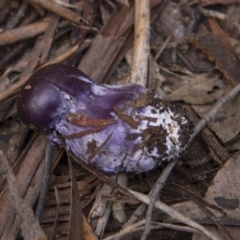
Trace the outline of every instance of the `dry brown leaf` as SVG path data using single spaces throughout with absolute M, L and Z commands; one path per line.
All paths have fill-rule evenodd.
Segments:
M 231 89 L 231 86 L 229 86 L 225 87 L 223 81 L 220 79 L 218 74 L 208 74 L 202 73 L 204 74 L 198 74 L 194 76 L 185 76 L 183 81 L 177 90 L 168 95 L 166 95 L 165 99 L 169 101 L 183 101 L 187 103 L 196 104 L 204 104 L 211 103 L 218 99 Z
M 239 225 L 240 213 L 239 206 L 240 198 L 240 194 L 238 184 L 237 184 L 240 180 L 240 157 L 238 153 L 235 157 L 229 159 L 218 172 L 212 182 L 205 196 L 204 200 L 210 203 L 215 205 L 220 208 L 223 209 L 226 214 L 226 216 L 219 212 L 211 209 L 211 210 L 220 220 L 227 228 L 236 239 L 240 239 Z M 207 217 L 191 200 L 186 202 L 173 205 L 175 209 L 191 218 L 203 223 L 207 224 L 211 223 L 211 220 L 207 218 Z M 215 227 L 208 227 L 208 229 L 218 235 L 219 239 L 224 240 L 227 239 L 220 235 L 219 231 L 216 231 Z M 193 239 L 196 240 L 204 240 L 207 239 L 199 236 L 199 235 L 195 235 Z
M 218 36 L 211 33 L 206 33 L 198 37 L 192 38 L 191 41 L 196 47 L 201 49 L 202 51 L 206 53 L 210 60 L 214 61 L 216 64 L 216 66 L 230 82 L 234 85 L 235 85 L 239 84 L 240 80 L 240 68 L 239 70 L 240 61 L 235 51 L 233 52 L 232 53 L 233 48 L 228 49 L 228 44 L 226 45 L 223 39 L 222 39 Z
M 239 133 L 240 129 L 240 111 L 239 107 L 240 101 L 240 96 L 237 96 L 236 98 L 225 105 L 216 115 L 215 120 L 211 121 L 208 125 L 212 131 L 214 131 L 219 138 L 220 138 L 222 142 L 226 143 L 232 139 Z M 206 114 L 212 109 L 213 105 L 204 105 L 202 106 L 196 105 L 193 106 L 194 111 L 196 111 L 199 116 L 202 117 Z
M 81 10 L 74 10 L 74 12 L 88 21 L 89 25 L 82 22 L 77 26 L 65 21 L 68 25 L 67 28 L 58 30 L 54 32 L 54 41 L 51 47 L 50 57 L 47 58 L 51 60 L 53 55 L 58 56 L 50 62 L 66 62 L 73 65 L 82 60 L 82 69 L 85 73 L 85 69 L 89 70 L 89 74 L 94 80 L 101 81 L 103 78 L 107 84 L 114 71 L 114 76 L 111 84 L 116 84 L 116 79 L 123 79 L 130 75 L 127 65 L 123 59 L 127 51 L 133 46 L 133 31 L 134 15 L 133 7 L 122 6 L 116 2 L 123 2 L 130 3 L 126 0 L 108 0 L 104 6 L 112 17 L 105 25 L 100 12 L 100 8 L 96 1 L 83 1 L 81 0 L 77 2 L 81 5 Z M 225 93 L 228 89 L 225 90 L 221 80 L 218 81 L 218 76 L 216 75 L 210 77 L 206 74 L 198 74 L 200 72 L 215 72 L 213 68 L 199 67 L 203 61 L 202 56 L 198 50 L 189 46 L 189 42 L 185 43 L 177 44 L 179 53 L 181 52 L 183 56 L 192 63 L 193 62 L 194 67 L 191 71 L 196 75 L 189 77 L 182 77 L 180 75 L 169 72 L 162 72 L 162 70 L 169 62 L 168 69 L 172 67 L 171 48 L 177 46 L 171 42 L 164 51 L 160 58 L 155 62 L 151 62 L 148 70 L 150 79 L 148 87 L 159 90 L 161 86 L 165 91 L 171 88 L 172 92 L 170 96 L 173 97 L 173 101 L 178 101 L 174 99 L 183 100 L 191 104 L 204 104 L 213 102 Z M 161 12 L 167 1 L 159 0 L 150 0 L 151 4 L 156 6 L 151 12 L 152 17 L 158 15 L 161 20 L 161 14 L 165 15 L 166 24 L 170 24 L 171 32 L 179 39 L 184 32 L 183 28 L 187 28 L 189 23 L 195 25 L 201 24 L 196 30 L 200 34 L 208 29 L 207 21 L 198 22 L 193 20 L 198 20 L 191 14 L 198 13 L 196 7 L 187 1 L 182 4 L 177 2 L 177 10 L 175 16 L 174 9 L 170 8 L 169 12 L 173 14 L 177 19 L 175 23 L 173 19 L 169 19 L 169 15 L 165 11 Z M 58 224 L 56 232 L 61 234 L 59 236 L 67 235 L 69 220 L 69 204 L 71 200 L 70 187 L 69 174 L 67 180 L 67 174 L 63 167 L 59 173 L 64 174 L 62 179 L 59 178 L 57 184 L 59 188 L 59 199 L 63 204 L 59 210 Z M 84 212 L 88 211 L 93 201 L 94 196 L 93 191 L 96 186 L 99 186 L 99 179 L 95 179 L 95 176 L 81 175 L 78 173 L 77 177 L 78 181 L 78 192 L 81 196 L 81 204 L 84 208 Z M 49 199 L 44 216 L 43 225 L 47 235 L 51 229 L 56 210 L 56 201 L 51 193 L 53 189 L 50 189 Z M 7 86 L 0 97 L 2 99 L 15 95 L 23 83 L 16 82 L 16 79 L 12 80 L 11 76 L 16 74 L 14 67 L 9 74 L 6 83 Z M 143 186 L 138 180 L 134 183 L 130 177 L 130 189 L 136 189 L 140 192 L 148 192 L 151 185 L 152 172 L 149 174 L 140 174 L 146 176 L 146 181 Z M 204 152 L 208 151 L 207 146 L 217 152 L 219 157 L 220 148 L 219 145 L 210 145 L 207 137 L 203 139 L 208 143 L 204 147 Z M 90 174 L 95 174 L 110 184 L 121 190 L 121 186 L 116 186 L 105 176 L 99 172 L 95 172 L 90 170 Z M 24 62 L 20 59 L 18 71 L 22 72 L 31 61 L 25 58 Z M 26 1 L 45 3 L 54 2 L 52 6 L 56 6 L 54 1 L 62 4 L 62 6 L 66 6 L 62 0 L 44 1 L 28 0 Z M 118 224 L 115 229 L 115 222 L 109 221 L 107 231 L 114 231 L 120 228 Z M 175 68 L 173 71 L 185 70 L 182 60 L 177 59 L 178 69 Z M 126 197 L 117 197 L 118 202 L 125 201 L 131 204 L 135 203 Z M 152 59 L 157 51 L 156 46 L 152 46 L 150 54 L 155 53 L 148 58 Z M 60 56 L 56 49 L 64 48 L 66 53 Z M 158 36 L 162 41 L 166 36 L 161 33 L 162 29 L 159 29 Z M 33 38 L 30 44 L 24 50 L 32 49 L 32 45 L 37 38 Z M 115 4 L 124 8 L 124 11 L 112 7 L 111 3 Z M 87 228 L 88 224 L 83 216 L 82 224 Z M 169 61 L 164 61 L 162 56 L 167 53 Z M 125 211 L 128 217 L 133 207 L 132 205 L 130 211 L 128 207 Z M 196 188 L 194 183 L 185 181 L 186 184 Z M 44 10 L 46 15 L 50 15 L 52 10 Z M 11 214 L 3 219 L 9 222 Z M 85 231 L 85 238 L 89 239 L 92 234 L 88 235 Z M 0 9 L 0 22 L 4 24 L 1 20 L 2 16 L 2 9 Z M 17 216 L 17 220 L 14 224 L 13 228 L 20 222 Z M 140 233 L 137 233 L 132 236 L 137 239 Z M 84 62 L 89 53 L 89 62 Z M 88 43 L 81 50 L 78 48 L 83 46 L 87 41 Z M 16 64 L 17 58 L 13 60 L 11 64 Z M 110 201 L 115 200 L 114 196 L 110 196 Z M 11 46 L 7 46 L 10 50 L 5 52 L 12 52 Z M 224 28 L 227 36 L 231 34 Z M 213 138 L 217 141 L 213 134 L 208 138 Z M 227 152 L 226 146 L 220 145 Z M 43 19 L 43 15 L 38 17 L 39 20 Z M 226 12 L 228 7 L 222 6 Z M 70 49 L 74 41 L 76 45 Z M 209 161 L 207 166 L 213 167 Z M 75 193 L 74 199 L 79 199 Z M 200 184 L 207 184 L 204 180 Z M 92 17 L 88 18 L 91 14 L 88 12 L 92 12 Z M 86 48 L 91 44 L 90 50 Z M 192 59 L 189 53 L 189 49 L 191 51 Z M 220 59 L 215 58 L 214 63 Z M 233 127 L 237 124 L 230 123 Z M 196 144 L 199 144 L 198 139 L 196 139 Z M 156 230 L 153 234 L 159 234 Z M 218 0 L 225 3 L 228 1 Z M 149 186 L 145 185 L 148 180 Z M 176 90 L 179 85 L 181 89 Z M 211 41 L 208 47 L 211 48 Z M 11 90 L 6 94 L 7 89 Z M 6 70 L 2 66 L 2 71 Z M 162 83 L 166 77 L 166 82 Z M 137 178 L 135 174 L 134 182 Z M 193 71 L 198 70 L 197 74 Z M 108 15 L 104 13 L 107 19 Z M 20 44 L 25 43 L 22 40 Z M 161 41 L 157 46 L 163 43 Z M 161 65 L 161 71 L 158 70 Z M 161 92 L 159 91 L 160 95 L 163 96 Z M 155 5 L 160 3 L 158 7 Z M 6 17 L 6 21 L 10 20 Z M 215 65 L 211 62 L 211 66 Z M 125 194 L 129 191 L 125 190 Z M 73 220 L 77 220 L 77 216 Z M 73 231 L 77 231 L 74 227 Z M 99 33 L 96 37 L 96 32 Z M 12 88 L 17 83 L 19 84 Z M 232 116 L 227 117 L 232 119 Z M 164 75 L 161 76 L 159 72 Z M 182 72 L 179 74 L 186 74 Z M 7 226 L 11 226 L 11 223 Z M 239 45 L 238 41 L 236 44 Z

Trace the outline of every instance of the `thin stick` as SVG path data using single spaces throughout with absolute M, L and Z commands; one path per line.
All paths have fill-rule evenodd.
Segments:
M 150 46 L 149 48 L 150 30 L 150 5 L 149 0 L 135 0 L 135 27 L 134 48 L 133 61 L 132 63 L 131 78 L 130 82 L 139 84 L 146 87 L 148 72 L 148 64 L 149 52 Z
M 170 216 L 171 216 L 172 219 L 175 219 L 189 226 L 199 230 L 199 231 L 210 239 L 215 240 L 220 240 L 218 236 L 208 230 L 199 224 L 195 222 L 191 219 L 187 217 L 186 217 L 172 208 L 162 202 L 158 200 L 154 202 L 154 207 L 161 210 Z M 145 203 L 145 204 L 149 204 L 150 202 L 150 197 L 144 194 L 128 189 L 128 191 L 131 195 L 135 196 L 138 200 Z
M 13 17 L 6 25 L 5 31 L 8 30 L 15 28 L 20 21 L 22 17 L 26 14 L 26 11 L 28 7 L 28 4 L 25 2 L 23 2 L 20 7 L 19 7 L 17 12 L 13 15 Z
M 160 177 L 159 177 L 151 191 L 150 196 L 150 201 L 146 215 L 146 219 L 144 231 L 141 237 L 141 240 L 143 240 L 147 239 L 147 236 L 150 232 L 151 228 L 150 228 L 152 213 L 155 201 L 160 191 L 163 187 L 166 181 L 166 180 L 174 167 L 177 161 L 177 159 L 173 160 L 175 161 L 170 162 L 164 170 Z
M 104 212 L 103 216 L 101 216 L 98 220 L 98 221 L 95 231 L 96 236 L 100 238 L 101 240 L 104 233 L 104 231 L 110 216 L 112 208 L 112 204 L 111 202 L 107 202 L 107 205 Z
M 35 215 L 38 220 L 40 219 L 44 204 L 45 199 L 48 189 L 50 175 L 51 169 L 51 162 L 52 150 L 52 146 L 50 141 L 49 140 L 46 146 L 45 153 L 45 160 L 44 177 L 42 187 L 38 203 Z
M 126 222 L 125 209 L 125 203 L 120 201 L 115 201 L 117 202 L 113 202 L 112 208 L 113 212 L 113 217 L 121 223 Z M 119 173 L 117 177 L 117 183 L 122 186 L 125 187 L 127 187 L 128 179 L 128 175 L 125 173 Z M 114 192 L 117 192 L 117 189 L 115 189 Z
M 223 13 L 216 11 L 207 9 L 200 7 L 200 11 L 204 16 L 209 17 L 215 18 L 226 22 L 231 24 L 232 26 L 236 27 L 239 32 L 240 30 L 240 24 L 239 24 L 231 19 L 229 16 Z
M 206 125 L 208 123 L 212 120 L 213 120 L 216 114 L 224 105 L 235 97 L 240 91 L 240 84 L 237 85 L 237 86 L 232 89 L 229 93 L 221 98 L 211 110 L 211 111 L 202 118 L 195 127 L 194 130 L 194 131 L 191 136 L 189 142 L 190 143 L 193 139 Z
M 137 228 L 141 226 L 145 223 L 145 220 L 142 220 L 138 222 L 127 227 L 123 229 L 119 232 L 104 239 L 102 240 L 110 240 L 119 239 L 119 238 L 127 235 L 136 231 Z
M 51 1 L 41 0 L 25 0 L 31 4 L 35 4 L 40 6 L 49 11 L 54 13 L 63 18 L 66 19 L 71 22 L 77 25 L 78 27 L 80 24 L 80 20 L 82 20 L 85 22 L 78 14 L 72 11 L 67 8 L 60 5 Z
M 131 77 L 130 82 L 139 84 L 145 87 L 147 86 L 148 66 L 148 61 L 150 48 L 149 44 L 150 40 L 150 5 L 149 0 L 135 0 L 135 18 L 134 49 L 132 66 L 131 73 Z M 142 206 L 142 209 L 145 209 L 145 206 Z
M 148 195 L 150 199 L 155 191 L 155 187 L 158 186 L 158 192 L 160 192 L 164 185 L 168 177 L 171 172 L 171 171 L 174 166 L 171 166 L 174 164 L 175 166 L 175 160 L 168 165 L 167 166 L 163 171 L 161 175 L 151 190 Z M 134 212 L 127 222 L 124 226 L 124 228 L 125 228 L 130 225 L 137 221 L 140 217 L 141 218 L 146 208 L 146 206 L 145 204 L 141 204 Z
M 154 58 L 155 61 L 157 61 L 157 60 L 161 55 L 164 50 L 170 41 L 171 39 L 171 35 L 169 35 L 160 48 Z
M 49 239 L 51 240 L 54 239 L 57 225 L 59 213 L 60 205 L 61 205 L 60 200 L 59 194 L 58 190 L 56 186 L 54 186 L 54 189 L 56 201 L 57 204 L 55 216 L 53 228 Z
M 142 220 L 126 228 L 115 234 L 103 239 L 104 240 L 112 240 L 120 238 L 122 238 L 127 235 L 131 234 L 138 231 L 142 231 L 143 230 L 143 226 L 142 226 L 145 222 L 145 220 Z M 194 233 L 201 234 L 201 232 L 200 231 L 193 228 L 179 225 L 166 223 L 161 223 L 153 222 L 151 226 L 149 227 L 152 229 L 161 229 L 166 228 L 175 230 L 180 231 L 182 231 Z

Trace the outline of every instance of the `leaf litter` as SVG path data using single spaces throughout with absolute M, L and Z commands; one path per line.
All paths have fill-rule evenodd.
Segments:
M 134 12 L 139 13 L 131 1 L 104 1 L 100 3 L 88 1 L 57 1 L 51 2 L 30 0 L 26 1 L 17 0 L 10 2 L 4 0 L 0 7 L 0 46 L 0 63 L 1 79 L 0 83 L 1 141 L 6 142 L 13 139 L 11 144 L 5 144 L 2 150 L 10 162 L 18 184 L 14 186 L 26 205 L 34 211 L 41 187 L 46 138 L 44 134 L 36 135 L 31 129 L 26 135 L 26 129 L 16 127 L 16 131 L 21 131 L 19 140 L 9 128 L 14 120 L 19 125 L 15 103 L 16 96 L 33 71 L 46 64 L 62 62 L 76 66 L 99 83 L 118 84 L 138 81 L 157 92 L 165 99 L 183 108 L 191 109 L 188 113 L 192 129 L 215 105 L 217 101 L 239 83 L 239 21 L 237 11 L 239 7 L 238 1 L 201 1 L 197 4 L 193 1 L 181 1 L 177 2 L 154 0 L 148 2 L 152 12 L 147 11 L 147 0 L 142 6 L 150 20 L 134 18 Z M 55 150 L 52 161 L 52 170 L 49 189 L 40 223 L 43 230 L 48 238 L 59 236 L 66 239 L 72 239 L 81 233 L 81 239 L 93 239 L 130 236 L 134 239 L 158 238 L 173 239 L 239 239 L 239 216 L 238 209 L 239 199 L 237 185 L 239 181 L 238 151 L 240 147 L 239 140 L 239 95 L 226 103 L 192 142 L 182 157 L 174 162 L 174 171 L 168 171 L 168 165 L 154 170 L 149 173 L 134 173 L 121 176 L 122 180 L 117 181 L 92 169 L 85 170 L 74 161 L 70 172 L 66 155 L 62 149 Z M 0 223 L 0 237 L 6 239 L 20 237 L 26 230 L 19 231 L 21 223 L 25 223 L 21 205 L 15 210 L 17 199 L 9 200 L 13 190 L 7 182 L 3 171 L 0 184 Z M 149 42 L 147 28 L 142 33 L 143 39 L 137 41 L 133 26 L 141 31 L 140 20 L 144 20 L 142 24 L 149 25 L 150 37 Z M 95 199 L 99 199 L 100 206 L 105 201 L 101 216 L 91 215 Z M 105 195 L 100 195 L 103 186 L 109 184 L 113 189 Z M 173 190 L 176 182 L 186 189 L 185 193 Z M 175 222 L 165 217 L 158 209 L 166 212 Z M 85 230 L 77 234 L 77 222 Z M 162 187 L 153 186 L 159 177 Z M 70 208 L 74 206 L 77 208 L 77 217 Z M 199 211 L 192 203 L 198 199 Z M 178 223 L 185 223 L 188 228 L 180 227 Z M 187 190 L 193 192 L 197 197 L 190 194 L 185 195 Z M 218 233 L 212 228 L 213 224 L 217 225 Z M 139 49 L 144 51 L 138 57 Z M 145 216 L 146 205 L 142 203 L 149 205 Z M 92 232 L 97 230 L 98 237 Z M 193 163 L 198 159 L 198 164 Z

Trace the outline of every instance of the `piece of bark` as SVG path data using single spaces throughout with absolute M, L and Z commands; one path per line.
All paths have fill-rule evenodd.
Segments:
M 47 28 L 49 23 L 49 18 L 45 19 L 44 19 L 40 22 L 34 23 L 21 27 L 0 33 L 0 46 L 23 40 L 26 39 L 34 37 L 46 31 Z
M 207 33 L 200 36 L 191 39 L 191 41 L 196 47 L 201 49 L 202 51 L 206 53 L 210 60 L 216 62 L 216 66 L 223 74 L 234 86 L 240 83 L 240 62 L 237 55 L 230 50 L 219 37 L 211 33 Z

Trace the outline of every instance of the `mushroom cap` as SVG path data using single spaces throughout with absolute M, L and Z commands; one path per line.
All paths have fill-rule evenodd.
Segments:
M 33 126 L 40 130 L 50 130 L 56 122 L 61 118 L 61 115 L 66 113 L 68 106 L 66 100 L 63 96 L 63 92 L 67 93 L 77 99 L 82 93 L 85 94 L 91 91 L 92 80 L 79 70 L 70 66 L 62 64 L 54 64 L 42 68 L 33 73 L 26 84 L 21 90 L 17 100 L 17 109 L 20 119 L 27 125 Z

